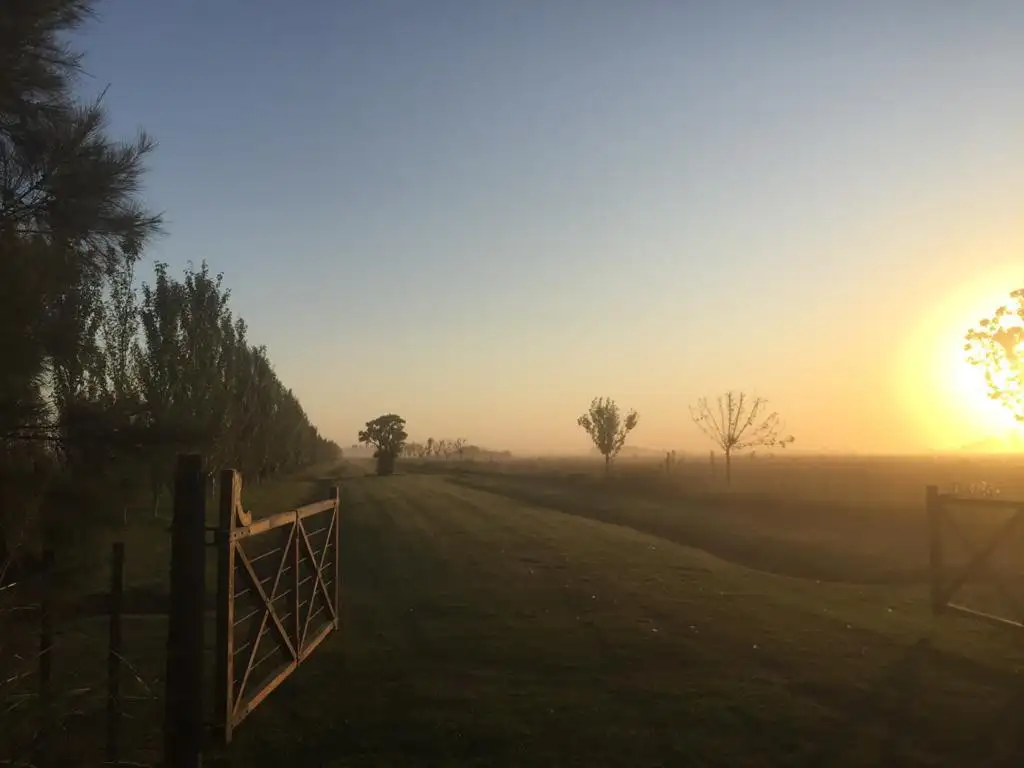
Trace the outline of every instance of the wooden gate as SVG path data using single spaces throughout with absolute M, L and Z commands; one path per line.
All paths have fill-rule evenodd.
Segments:
M 339 508 L 337 487 L 331 489 L 331 498 L 255 521 L 241 506 L 242 477 L 232 469 L 221 473 L 219 522 L 215 541 L 218 561 L 216 707 L 217 728 L 226 744 L 231 741 L 233 730 L 318 647 L 331 632 L 339 628 Z
M 1024 564 L 1014 560 L 1021 550 L 1012 548 L 1024 520 L 1024 502 L 990 498 L 940 494 L 936 486 L 929 486 L 925 489 L 930 541 L 930 588 L 933 613 L 938 614 L 948 611 L 967 615 L 1000 625 L 1024 628 L 1024 615 L 1019 604 L 1021 588 L 1024 584 Z M 951 601 L 969 582 L 982 580 L 1016 616 L 1009 618 Z M 992 517 L 990 529 L 980 536 L 981 542 L 972 542 L 950 513 L 955 508 L 974 510 L 977 514 Z M 964 562 L 952 563 L 945 533 L 952 534 L 960 548 L 967 556 Z M 1000 549 L 1009 557 L 998 567 L 993 561 Z

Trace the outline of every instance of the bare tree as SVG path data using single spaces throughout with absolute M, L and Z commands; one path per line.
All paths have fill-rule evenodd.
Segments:
M 463 460 L 464 454 L 468 441 L 464 438 L 459 437 L 452 440 L 451 443 L 453 450 L 458 455 L 460 463 Z
M 757 447 L 784 447 L 794 441 L 794 436 L 780 436 L 781 422 L 777 412 L 766 413 L 768 401 L 760 397 L 748 397 L 745 393 L 730 391 L 718 397 L 714 407 L 706 397 L 700 399 L 696 406 L 690 406 L 691 416 L 696 425 L 724 452 L 726 463 L 726 483 L 731 486 L 731 456 L 734 451 Z
M 611 461 L 619 452 L 623 446 L 627 436 L 638 424 L 638 414 L 632 409 L 623 419 L 619 408 L 612 398 L 599 398 L 593 400 L 587 413 L 578 418 L 577 424 L 586 431 L 605 460 L 605 476 L 609 474 Z

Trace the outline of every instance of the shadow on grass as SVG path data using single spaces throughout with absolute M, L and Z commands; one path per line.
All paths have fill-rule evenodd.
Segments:
M 924 584 L 928 576 L 924 567 L 895 567 L 887 561 L 831 546 L 819 540 L 790 538 L 760 530 L 745 528 L 741 521 L 731 520 L 727 512 L 703 509 L 697 504 L 677 501 L 676 506 L 653 509 L 630 504 L 630 498 L 613 488 L 594 488 L 577 481 L 569 485 L 538 478 L 525 481 L 475 477 L 468 473 L 449 474 L 449 482 L 470 489 L 489 493 L 532 506 L 629 528 L 703 551 L 741 566 L 785 576 L 822 581 L 886 585 Z
M 823 740 L 806 758 L 806 766 L 851 764 L 896 765 L 915 764 L 922 740 L 933 742 L 928 751 L 962 756 L 966 764 L 983 764 L 989 766 L 1019 766 L 1024 749 L 1024 732 L 1016 727 L 1024 700 L 1024 685 L 1004 673 L 966 658 L 937 649 L 928 638 L 922 638 L 904 650 L 859 699 L 830 702 L 845 716 L 827 740 Z M 989 695 L 1001 696 L 987 712 L 953 706 L 949 717 L 965 716 L 972 719 L 977 726 L 967 740 L 950 741 L 950 735 L 922 721 L 920 714 L 933 705 L 925 699 L 931 678 L 944 674 L 955 673 L 971 685 L 984 686 Z M 965 689 L 962 704 L 976 704 L 977 700 Z M 962 734 L 967 729 L 956 727 L 949 730 Z

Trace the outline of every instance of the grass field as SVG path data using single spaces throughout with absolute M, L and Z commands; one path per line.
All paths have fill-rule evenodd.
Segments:
M 479 465 L 406 464 L 398 476 L 377 479 L 359 464 L 320 468 L 245 491 L 246 505 L 260 516 L 323 497 L 331 484 L 342 485 L 343 628 L 241 725 L 227 756 L 234 766 L 544 765 L 699 766 L 1020 765 L 1024 742 L 1015 720 L 1024 702 L 1024 647 L 1015 633 L 953 616 L 934 619 L 928 609 L 923 484 L 988 481 L 1019 498 L 1024 465 L 1010 461 L 787 460 L 740 463 L 732 491 L 716 486 L 696 464 L 667 476 L 652 463 L 621 463 L 611 481 L 601 480 L 592 462 L 550 461 Z M 106 624 L 101 617 L 59 623 L 55 681 L 62 689 L 62 740 L 84 764 L 98 764 Z M 159 616 L 126 617 L 127 694 L 124 757 L 138 765 L 157 762 L 166 622 Z M 142 593 L 166 590 L 168 543 L 165 520 L 141 517 L 109 536 L 126 540 L 128 587 Z M 988 514 L 967 514 L 961 522 L 974 538 L 999 523 Z M 1001 570 L 1019 578 L 1021 542 L 1009 542 Z M 103 589 L 103 570 L 81 579 L 82 590 Z
M 423 470 L 406 475 L 346 480 L 342 496 L 343 629 L 240 727 L 232 751 L 236 765 L 371 765 L 1020 765 L 1024 739 L 1015 722 L 1024 699 L 1020 678 L 1024 655 L 1019 635 L 961 618 L 932 618 L 925 599 L 923 507 L 902 502 L 859 508 L 810 494 L 790 501 L 739 494 L 713 496 L 626 479 L 605 485 L 573 469 Z

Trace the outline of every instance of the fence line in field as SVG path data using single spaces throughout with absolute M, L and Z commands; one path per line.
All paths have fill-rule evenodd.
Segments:
M 31 759 L 34 766 L 45 768 L 54 762 L 54 745 L 62 724 L 57 702 L 59 695 L 72 699 L 79 699 L 93 692 L 92 686 L 88 686 L 58 690 L 59 677 L 54 674 L 55 663 L 58 659 L 57 637 L 62 627 L 57 615 L 52 584 L 56 558 L 52 549 L 43 552 L 38 602 L 31 606 L 22 606 L 17 610 L 36 613 L 35 631 L 38 652 L 31 660 L 35 669 L 35 692 L 12 693 L 4 697 L 3 715 L 11 717 L 26 705 L 37 704 L 35 718 L 27 717 L 26 721 L 36 720 L 31 737 Z M 111 547 L 109 590 L 104 596 L 106 605 L 102 613 L 87 610 L 74 614 L 75 618 L 100 618 L 107 615 L 105 702 L 103 731 L 104 735 L 103 751 L 105 762 L 114 765 L 122 764 L 121 731 L 124 697 L 122 691 L 122 674 L 127 664 L 123 642 L 125 545 L 116 541 Z M 13 685 L 33 675 L 27 669 L 19 674 L 10 673 L 2 682 Z M 17 631 L 16 627 L 32 627 L 25 618 L 12 617 L 10 621 L 11 635 Z M 20 654 L 12 653 L 7 657 L 17 661 Z

